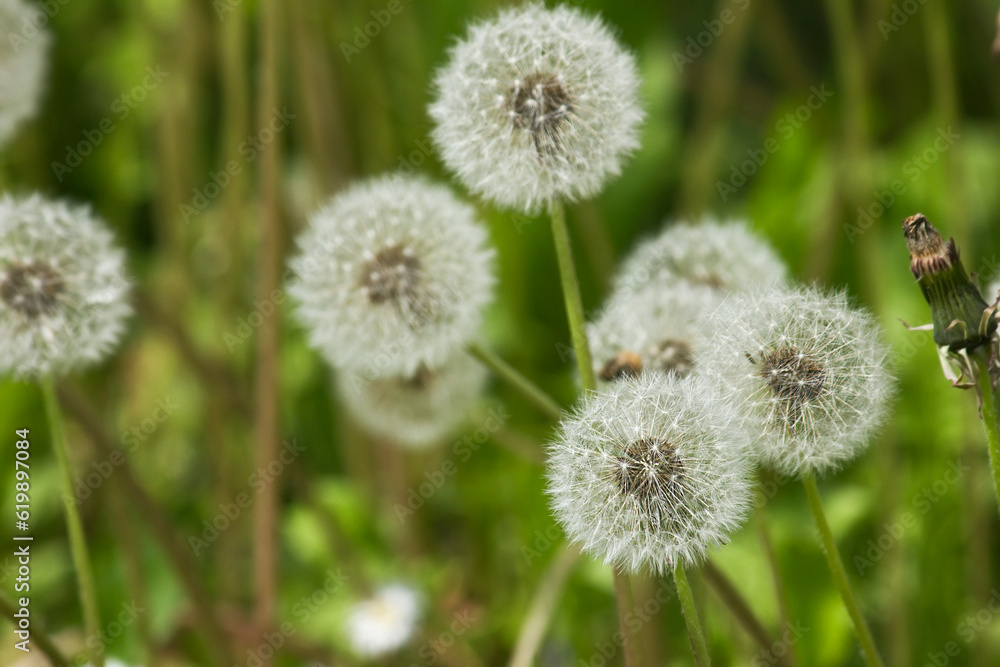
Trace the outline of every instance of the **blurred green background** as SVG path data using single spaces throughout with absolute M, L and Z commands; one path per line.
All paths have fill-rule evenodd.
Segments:
M 1000 60 L 991 58 L 998 6 L 995 0 L 842 1 L 722 0 L 716 3 L 578 2 L 604 15 L 639 59 L 648 114 L 640 151 L 598 199 L 569 208 L 586 307 L 599 309 L 617 259 L 667 221 L 709 215 L 745 218 L 776 247 L 797 278 L 845 289 L 876 313 L 892 346 L 900 388 L 893 419 L 863 458 L 821 483 L 832 526 L 883 654 L 891 665 L 1000 665 L 1000 624 L 986 604 L 1000 593 L 1000 525 L 973 393 L 952 390 L 941 374 L 929 333 L 910 333 L 898 320 L 922 325 L 930 316 L 911 275 L 899 222 L 918 210 L 959 243 L 967 269 L 995 281 L 1000 268 Z M 260 3 L 249 0 L 71 0 L 53 3 L 51 69 L 42 111 L 3 153 L 6 191 L 43 193 L 91 203 L 128 249 L 137 313 L 124 344 L 110 362 L 64 382 L 73 465 L 81 480 L 108 460 L 107 444 L 126 449 L 129 472 L 119 465 L 82 505 L 106 624 L 135 599 L 142 610 L 106 648 L 132 664 L 218 665 L 183 573 L 199 581 L 223 632 L 235 641 L 237 665 L 265 640 L 251 627 L 253 518 L 248 508 L 196 556 L 187 540 L 251 485 L 256 331 L 248 319 L 258 308 L 260 153 L 253 144 L 272 114 L 257 111 Z M 429 452 L 404 454 L 363 434 L 338 408 L 325 364 L 309 347 L 286 302 L 280 305 L 280 435 L 305 449 L 280 475 L 279 618 L 295 625 L 276 665 L 356 665 L 341 629 L 346 610 L 370 585 L 403 579 L 421 589 L 427 609 L 419 636 L 385 665 L 505 665 L 532 597 L 562 548 L 562 534 L 549 514 L 537 452 L 552 428 L 526 401 L 497 382 L 456 439 L 474 435 L 493 409 L 512 413 L 504 427 L 467 455 L 450 443 Z M 281 254 L 286 257 L 310 210 L 352 179 L 410 165 L 448 180 L 428 142 L 430 81 L 448 46 L 471 18 L 490 16 L 499 2 L 402 2 L 403 10 L 361 49 L 356 33 L 386 2 L 286 0 L 277 11 L 277 106 L 288 119 L 266 150 L 280 149 Z M 575 399 L 574 369 L 547 221 L 497 211 L 478 203 L 499 251 L 500 287 L 483 336 L 494 349 L 565 404 Z M 40 393 L 31 384 L 3 383 L 0 394 L 0 513 L 13 514 L 13 431 L 32 429 L 33 509 L 32 614 L 72 652 L 82 642 L 81 619 Z M 801 486 L 764 475 L 767 514 L 793 626 L 807 629 L 792 644 L 801 665 L 861 665 L 848 620 L 824 564 Z M 585 558 L 572 571 L 540 653 L 539 665 L 596 665 L 617 627 L 610 572 Z M 732 579 L 776 639 L 780 635 L 778 602 L 753 521 L 711 560 Z M 773 665 L 696 573 L 695 586 L 717 664 Z M 671 602 L 653 620 L 666 665 L 692 663 L 678 607 Z M 404 522 L 392 508 L 450 460 L 458 469 Z M 350 578 L 321 604 L 305 603 L 338 568 Z M 11 595 L 13 546 L 0 548 L 0 588 Z M 20 659 L 4 624 L 0 665 Z M 136 502 L 135 485 L 156 500 L 158 514 Z M 11 545 L 12 520 L 0 522 L 0 543 Z M 475 619 L 457 634 L 451 626 L 458 617 Z M 183 558 L 163 548 L 169 532 Z M 648 594 L 661 583 L 637 581 Z

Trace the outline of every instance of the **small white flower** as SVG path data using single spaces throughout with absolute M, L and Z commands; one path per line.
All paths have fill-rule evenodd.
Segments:
M 356 653 L 364 658 L 375 658 L 392 652 L 404 645 L 415 633 L 421 612 L 420 596 L 414 589 L 401 584 L 393 584 L 380 588 L 371 599 L 352 605 L 347 621 L 347 630 L 348 638 Z
M 439 442 L 464 420 L 480 397 L 488 375 L 484 366 L 464 353 L 459 353 L 436 369 L 420 368 L 414 375 L 367 380 L 356 374 L 338 373 L 338 384 L 346 405 L 356 419 L 371 432 L 406 446 L 420 447 Z
M 435 75 L 436 99 L 429 111 L 436 124 L 432 137 L 444 161 L 468 188 L 503 206 L 533 212 L 554 199 L 574 200 L 596 196 L 608 178 L 620 174 L 623 161 L 639 147 L 638 130 L 644 115 L 637 98 L 640 81 L 633 55 L 624 50 L 600 18 L 563 5 L 548 9 L 539 3 L 502 10 L 495 19 L 470 25 L 467 36 L 451 49 L 449 62 Z
M 0 0 L 0 83 L 0 146 L 6 145 L 21 122 L 35 115 L 43 90 L 50 36 L 46 26 L 46 17 L 37 5 L 21 0 Z
M 682 379 L 673 374 L 646 373 L 638 377 L 626 378 L 588 396 L 577 413 L 562 422 L 556 440 L 550 445 L 547 477 L 555 515 L 572 540 L 580 542 L 587 551 L 624 570 L 633 571 L 646 567 L 661 573 L 669 570 L 679 560 L 686 565 L 697 564 L 711 547 L 727 542 L 730 534 L 744 522 L 750 503 L 749 467 L 745 438 L 734 410 L 715 389 L 696 374 Z
M 885 420 L 895 381 L 887 367 L 888 349 L 883 343 L 877 326 L 869 313 L 850 308 L 843 293 L 827 295 L 810 287 L 731 296 L 707 320 L 708 341 L 696 348 L 695 363 L 700 373 L 721 384 L 738 407 L 758 458 L 785 474 L 798 475 L 811 470 L 820 474 L 856 457 L 866 447 L 873 433 Z
M 718 301 L 713 289 L 684 282 L 679 282 L 661 287 L 650 286 L 636 291 L 620 291 L 613 294 L 596 320 L 587 326 L 594 364 L 594 370 L 600 382 L 611 382 L 626 376 L 637 375 L 643 370 L 654 372 L 674 372 L 681 376 L 687 375 L 693 368 L 693 343 L 698 331 L 698 319 Z
M 699 224 L 670 224 L 658 235 L 640 244 L 624 261 L 613 286 L 616 291 L 636 291 L 650 285 L 659 287 L 685 280 L 693 284 L 706 286 L 721 292 L 742 291 L 764 288 L 784 284 L 786 275 L 786 266 L 766 242 L 751 231 L 744 221 L 717 222 L 706 218 Z
M 366 377 L 412 375 L 423 366 L 435 368 L 468 342 L 480 326 L 483 310 L 491 299 L 494 280 L 494 251 L 488 244 L 488 232 L 477 220 L 472 207 L 458 200 L 448 188 L 420 179 L 391 176 L 368 180 L 349 187 L 311 217 L 310 226 L 299 239 L 301 253 L 292 263 L 296 276 L 288 291 L 299 301 L 298 316 L 308 329 L 311 343 L 339 370 L 365 373 Z
M 120 340 L 130 308 L 126 299 L 129 286 L 124 265 L 124 253 L 114 245 L 112 235 L 87 207 L 72 206 L 60 201 L 48 201 L 37 195 L 26 198 L 3 197 L 0 201 L 0 344 L 5 352 L 0 357 L 0 375 L 11 374 L 18 377 L 68 372 L 104 358 Z

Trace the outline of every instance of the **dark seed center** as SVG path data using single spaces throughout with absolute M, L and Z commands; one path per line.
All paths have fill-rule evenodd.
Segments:
M 421 262 L 407 246 L 396 244 L 381 251 L 371 260 L 365 263 L 361 270 L 360 284 L 364 288 L 371 303 L 380 304 L 387 302 L 397 302 L 404 299 L 413 299 L 416 294 L 421 275 Z
M 557 147 L 557 136 L 561 126 L 574 108 L 573 99 L 562 83 L 554 75 L 537 73 L 520 79 L 508 91 L 506 103 L 507 111 L 513 127 L 531 132 L 537 150 L 541 153 L 547 150 L 551 151 Z
M 664 501 L 676 495 L 675 489 L 684 475 L 684 465 L 675 448 L 667 442 L 651 439 L 643 439 L 629 444 L 621 454 L 615 457 L 616 469 L 615 473 L 617 482 L 622 491 L 636 499 L 643 507 L 652 508 L 662 507 Z
M 750 358 L 751 362 L 760 365 L 759 374 L 764 379 L 775 395 L 789 403 L 800 406 L 819 397 L 825 386 L 825 373 L 821 363 L 811 355 L 789 347 L 782 348 L 762 353 L 758 359 Z
M 66 285 L 61 275 L 45 262 L 35 262 L 30 264 L 13 264 L 7 268 L 3 281 L 0 285 L 0 297 L 9 307 L 27 317 L 33 319 L 42 315 L 51 316 L 56 312 L 60 297 L 66 291 Z
M 651 347 L 650 351 L 651 365 L 665 372 L 674 372 L 680 377 L 684 377 L 692 370 L 694 363 L 693 355 L 689 343 L 683 340 L 675 339 L 665 339 Z

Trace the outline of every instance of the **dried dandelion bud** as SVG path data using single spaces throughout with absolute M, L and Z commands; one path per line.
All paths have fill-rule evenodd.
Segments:
M 670 570 L 678 560 L 689 566 L 702 560 L 709 548 L 728 542 L 729 535 L 743 523 L 750 503 L 749 466 L 745 433 L 738 427 L 737 413 L 712 386 L 696 375 L 683 379 L 671 374 L 646 373 L 638 377 L 626 378 L 588 396 L 579 410 L 562 422 L 556 440 L 549 445 L 548 488 L 554 513 L 571 540 L 580 542 L 585 550 L 624 570 L 634 571 L 645 568 L 662 573 Z
M 767 243 L 751 231 L 744 221 L 717 222 L 707 219 L 698 224 L 671 224 L 658 235 L 640 244 L 623 262 L 614 283 L 614 292 L 635 292 L 651 287 L 660 288 L 683 281 L 720 292 L 743 291 L 770 287 L 785 284 L 786 270 L 784 263 Z
M 707 340 L 696 349 L 696 367 L 711 381 L 718 384 L 738 408 L 758 459 L 786 474 L 798 475 L 811 470 L 822 474 L 856 457 L 867 445 L 874 431 L 884 422 L 895 383 L 887 365 L 887 349 L 870 314 L 849 307 L 843 293 L 828 295 L 810 287 L 731 296 L 706 319 Z
M 481 396 L 488 376 L 486 368 L 465 353 L 460 353 L 433 370 L 421 367 L 413 375 L 366 380 L 357 375 L 346 373 L 338 374 L 338 384 L 346 405 L 356 419 L 372 433 L 389 438 L 394 442 L 411 447 L 422 447 L 439 442 L 467 417 Z
M 411 376 L 423 367 L 434 368 L 446 360 L 476 334 L 494 285 L 494 251 L 488 244 L 488 233 L 476 218 L 473 208 L 457 199 L 450 189 L 421 179 L 392 176 L 368 180 L 349 187 L 311 217 L 310 226 L 299 239 L 301 253 L 291 262 L 296 275 L 288 290 L 298 302 L 298 316 L 309 330 L 310 341 L 335 368 L 371 377 Z
M 0 0 L 0 35 L 4 36 L 0 42 L 0 146 L 7 144 L 21 123 L 35 115 L 44 87 L 50 37 L 49 30 L 36 27 L 47 22 L 41 8 L 23 0 Z M 24 29 L 30 25 L 30 31 Z
M 380 588 L 372 598 L 355 604 L 350 609 L 346 624 L 347 637 L 355 652 L 362 658 L 376 658 L 396 651 L 415 635 L 421 612 L 420 595 L 408 585 L 394 584 Z
M 433 140 L 446 165 L 469 189 L 502 206 L 532 213 L 555 199 L 574 200 L 596 196 L 608 178 L 619 174 L 624 160 L 639 147 L 638 132 L 644 114 L 638 102 L 639 77 L 633 56 L 622 48 L 600 19 L 563 5 L 550 9 L 534 3 L 502 11 L 495 19 L 470 25 L 467 36 L 451 49 L 449 62 L 438 71 L 435 80 L 436 98 L 429 111 L 435 123 Z
M 934 341 L 940 347 L 946 347 L 951 351 L 972 350 L 986 343 L 998 327 L 995 318 L 984 322 L 984 313 L 988 306 L 976 284 L 967 273 L 961 261 L 954 239 L 944 242 L 940 234 L 920 213 L 905 219 L 902 224 L 910 254 L 910 267 L 931 309 Z
M 87 207 L 76 207 L 34 195 L 27 198 L 4 197 L 0 202 L 0 343 L 5 351 L 0 357 L 0 375 L 23 377 L 69 372 L 103 359 L 117 344 L 124 330 L 124 321 L 131 311 L 127 301 L 129 285 L 124 265 L 124 253 L 114 245 L 112 235 Z

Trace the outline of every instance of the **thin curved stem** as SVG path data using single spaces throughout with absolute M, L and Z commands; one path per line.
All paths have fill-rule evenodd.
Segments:
M 830 572 L 839 591 L 851 621 L 866 662 L 869 667 L 885 667 L 879 654 L 869 627 L 851 587 L 833 535 L 826 518 L 814 475 L 811 471 L 803 475 L 802 480 L 819 534 Z
M 45 377 L 41 384 L 53 448 L 58 464 L 60 480 L 63 490 L 64 507 L 72 557 L 76 574 L 87 636 L 91 638 L 101 637 L 99 610 L 92 570 L 81 518 L 76 503 L 61 412 L 52 377 Z M 95 667 L 104 667 L 104 652 L 97 651 L 87 642 L 87 648 L 91 664 Z
M 570 574 L 580 557 L 580 549 L 571 545 L 564 545 L 544 574 L 520 629 L 512 658 L 508 667 L 530 667 L 534 662 L 534 658 L 541 643 L 562 591 Z
M 678 597 L 680 602 L 695 660 L 697 667 L 709 667 L 711 663 L 710 656 L 702 627 L 698 615 L 692 592 L 682 563 L 678 560 L 674 569 L 674 576 Z
M 982 420 L 986 435 L 994 487 L 1000 507 L 1000 403 L 997 399 L 996 392 L 993 388 L 990 376 L 988 362 L 981 353 L 978 360 L 980 368 L 980 389 L 982 396 Z
M 562 419 L 563 411 L 559 404 L 530 380 L 492 351 L 477 343 L 473 343 L 468 346 L 469 353 L 493 371 L 499 377 L 519 392 L 549 418 L 555 421 Z
M 569 328 L 580 375 L 581 383 L 584 390 L 591 391 L 596 389 L 596 382 L 588 340 L 586 335 L 584 310 L 565 216 L 564 206 L 560 200 L 553 200 L 549 206 L 552 228 Z

